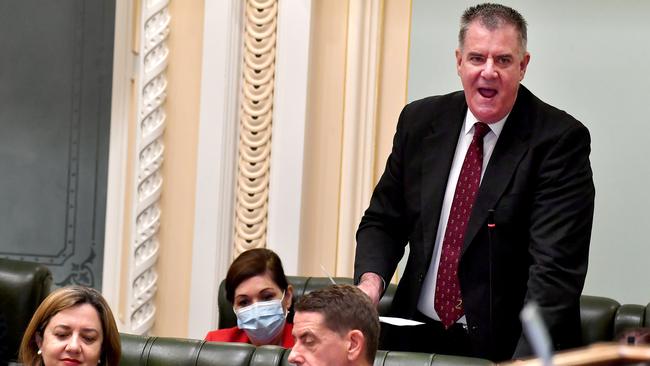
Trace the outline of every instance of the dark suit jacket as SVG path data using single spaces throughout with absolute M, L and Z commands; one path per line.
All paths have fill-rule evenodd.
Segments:
M 522 336 L 519 312 L 525 302 L 533 300 L 538 303 L 556 349 L 575 347 L 581 343 L 579 301 L 586 274 L 594 204 L 594 189 L 589 159 L 591 138 L 585 126 L 568 114 L 541 101 L 521 85 L 516 102 L 505 124 L 485 171 L 469 222 L 459 266 L 459 278 L 474 356 L 501 360 L 528 354 L 527 345 Z M 365 272 L 378 273 L 388 284 L 408 242 L 410 246 L 408 261 L 394 298 L 393 315 L 407 318 L 414 316 L 423 281 L 430 263 L 449 171 L 467 109 L 463 91 L 427 98 L 408 104 L 400 115 L 391 154 L 358 229 L 355 268 L 355 281 Z M 488 231 L 487 221 L 492 219 L 497 226 Z

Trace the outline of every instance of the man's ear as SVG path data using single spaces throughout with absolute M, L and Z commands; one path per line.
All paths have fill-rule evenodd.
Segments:
M 456 62 L 457 72 L 458 76 L 460 76 L 460 69 L 462 61 L 462 52 L 458 47 L 455 51 Z
M 519 66 L 520 68 L 520 81 L 522 81 L 525 75 L 527 68 L 528 65 L 530 61 L 530 54 L 527 52 L 525 52 L 523 57 Z
M 361 331 L 356 329 L 353 329 L 348 332 L 347 336 L 348 342 L 347 357 L 349 361 L 354 361 L 362 359 L 365 357 L 365 337 Z

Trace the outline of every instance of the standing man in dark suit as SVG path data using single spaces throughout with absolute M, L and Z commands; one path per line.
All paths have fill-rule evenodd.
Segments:
M 376 303 L 393 274 L 407 244 L 410 248 L 408 261 L 394 298 L 392 315 L 423 321 L 423 326 L 390 329 L 388 346 L 406 350 L 484 357 L 497 361 L 531 354 L 518 317 L 524 304 L 533 301 L 538 304 L 556 350 L 574 347 L 581 343 L 579 300 L 586 274 L 595 195 L 589 159 L 591 138 L 585 126 L 568 114 L 541 101 L 521 84 L 531 57 L 526 50 L 526 21 L 517 11 L 503 5 L 484 4 L 466 9 L 462 17 L 456 60 L 463 91 L 418 100 L 406 106 L 400 115 L 391 153 L 358 230 L 354 281 Z

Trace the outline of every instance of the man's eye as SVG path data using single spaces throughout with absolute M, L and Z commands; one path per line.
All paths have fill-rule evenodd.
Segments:
M 497 58 L 497 63 L 501 65 L 508 65 L 510 64 L 512 60 L 510 58 L 506 57 L 500 57 L 502 58 Z

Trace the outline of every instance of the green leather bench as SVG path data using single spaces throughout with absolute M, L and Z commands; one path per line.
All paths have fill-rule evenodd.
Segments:
M 255 347 L 247 344 L 209 343 L 199 340 L 157 337 L 146 337 L 122 334 L 122 365 L 287 365 L 288 351 L 278 347 Z M 0 259 L 0 363 L 15 359 L 18 344 L 33 311 L 49 292 L 52 279 L 50 271 L 43 265 Z M 585 345 L 597 342 L 614 340 L 626 329 L 650 326 L 650 305 L 621 304 L 609 298 L 583 295 L 581 299 L 582 328 Z M 440 365 L 485 365 L 490 363 L 484 360 L 431 354 L 379 351 L 374 365 Z M 294 288 L 294 302 L 304 294 L 332 283 L 325 277 L 288 277 Z M 219 296 L 219 328 L 234 327 L 237 322 L 230 303 L 225 300 L 225 290 L 222 283 Z M 384 316 L 388 312 L 396 287 L 391 283 L 379 305 L 379 313 Z M 351 278 L 334 278 L 337 283 L 353 283 Z
M 45 265 L 0 258 L 0 365 L 15 361 L 17 357 L 18 348 L 24 332 L 34 312 L 44 298 L 49 294 L 52 281 L 51 271 Z
M 122 334 L 122 358 L 119 365 L 126 366 L 169 366 L 173 365 L 188 366 L 260 366 L 291 365 L 287 360 L 290 351 L 276 346 L 268 346 L 256 347 L 248 344 L 208 342 L 198 340 L 157 337 L 146 337 L 126 334 Z M 489 361 L 471 358 L 419 353 L 378 351 L 374 364 L 376 366 L 458 366 L 465 365 L 469 366 L 490 365 Z
M 274 346 L 256 347 L 246 344 L 222 343 L 212 343 L 199 340 L 157 337 L 145 337 L 122 334 L 123 355 L 121 365 L 148 365 L 155 366 L 178 365 L 226 365 L 230 366 L 247 365 L 253 366 L 290 365 L 287 360 L 290 351 Z M 583 295 L 581 299 L 581 309 L 583 337 L 585 344 L 614 340 L 625 329 L 650 326 L 650 303 L 646 306 L 628 304 L 624 306 L 609 298 Z M 432 354 L 385 351 L 379 350 L 374 365 L 379 366 L 416 365 L 427 366 L 490 365 L 488 360 Z M 332 283 L 325 277 L 288 277 L 289 281 L 294 287 L 294 302 L 304 294 Z M 225 299 L 225 290 L 222 282 L 219 294 L 219 328 L 234 327 L 237 322 L 230 303 Z M 396 287 L 391 283 L 379 305 L 379 312 L 382 316 L 388 312 Z M 335 278 L 336 283 L 353 283 L 351 278 Z
M 616 341 L 625 330 L 645 327 L 650 327 L 650 303 L 646 305 L 628 304 L 621 304 L 610 298 L 594 296 L 582 295 L 580 304 L 581 322 L 583 341 L 584 346 L 598 342 Z

